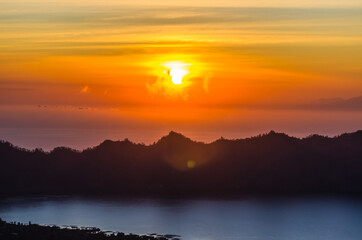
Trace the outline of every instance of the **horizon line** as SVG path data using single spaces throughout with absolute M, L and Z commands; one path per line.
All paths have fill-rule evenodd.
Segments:
M 8 144 L 12 147 L 19 150 L 31 152 L 40 151 L 46 153 L 50 153 L 57 149 L 66 149 L 81 153 L 86 150 L 93 149 L 99 146 L 108 141 L 115 143 L 120 142 L 128 142 L 135 145 L 141 145 L 147 147 L 155 145 L 163 139 L 168 137 L 174 134 L 182 137 L 194 143 L 199 143 L 207 145 L 215 143 L 218 141 L 238 141 L 251 139 L 256 138 L 264 137 L 272 134 L 276 134 L 283 135 L 289 138 L 301 140 L 308 139 L 312 137 L 321 137 L 329 139 L 334 139 L 340 137 L 344 135 L 349 135 L 358 133 L 362 132 L 362 128 L 352 132 L 345 132 L 337 135 L 331 136 L 318 134 L 316 133 L 308 135 L 304 137 L 300 137 L 292 136 L 288 134 L 283 132 L 279 132 L 272 130 L 268 132 L 261 133 L 253 136 L 241 138 L 225 138 L 222 136 L 210 142 L 206 142 L 202 141 L 194 140 L 190 138 L 179 132 L 172 130 L 170 130 L 168 134 L 161 137 L 156 141 L 152 143 L 146 144 L 142 142 L 134 142 L 130 140 L 127 137 L 122 140 L 118 139 L 118 140 L 105 139 L 98 144 L 79 150 L 71 147 L 61 146 L 57 146 L 50 150 L 43 150 L 43 148 L 35 147 L 37 148 L 30 149 L 16 145 L 6 140 L 0 139 L 0 144 Z

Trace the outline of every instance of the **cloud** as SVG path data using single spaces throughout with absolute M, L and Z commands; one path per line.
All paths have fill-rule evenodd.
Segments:
M 324 110 L 335 110 L 362 111 L 362 96 L 359 96 L 347 99 L 338 98 L 320 99 L 311 103 L 304 105 L 304 107 L 313 109 Z
M 187 88 L 190 85 L 186 82 L 181 83 L 183 84 L 177 85 L 173 84 L 171 80 L 171 76 L 167 73 L 165 73 L 160 76 L 159 76 L 155 82 L 151 83 L 146 83 L 146 87 L 148 91 L 151 95 L 158 95 L 156 94 L 162 95 L 169 99 L 175 99 L 180 98 L 186 101 L 188 97 Z
M 204 105 L 199 105 L 199 107 L 206 107 L 224 109 L 236 109 L 234 110 L 243 109 L 266 110 L 287 110 L 310 111 L 341 111 L 362 112 L 362 96 L 358 96 L 347 99 L 337 98 L 317 99 L 319 100 L 303 103 L 288 103 L 290 102 L 280 103 L 276 102 L 276 103 L 265 102 L 253 103 L 227 102 L 222 103 L 222 102 Z
M 89 88 L 87 85 L 83 87 L 80 92 L 83 93 L 87 93 Z
M 203 87 L 206 93 L 207 92 L 208 94 L 209 90 L 209 86 L 211 79 L 213 75 L 211 72 L 208 72 L 205 76 L 203 80 Z

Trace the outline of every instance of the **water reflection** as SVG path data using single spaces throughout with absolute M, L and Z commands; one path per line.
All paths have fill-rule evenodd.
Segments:
M 184 240 L 254 239 L 258 240 L 279 239 L 316 239 L 320 240 L 341 239 L 360 239 L 362 232 L 360 225 L 362 221 L 362 203 L 361 199 L 331 198 L 267 199 L 219 200 L 173 200 L 139 199 L 76 198 L 72 197 L 43 197 L 28 198 L 8 198 L 0 200 L 0 217 L 8 221 L 32 222 L 43 224 L 89 226 L 96 226 L 103 230 L 120 231 L 131 233 L 145 234 L 152 233 L 181 235 Z

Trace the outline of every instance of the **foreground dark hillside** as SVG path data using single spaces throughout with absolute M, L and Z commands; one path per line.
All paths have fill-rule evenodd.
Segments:
M 15 147 L 7 142 L 0 142 L 0 194 L 114 194 L 124 196 L 154 195 L 159 196 L 234 196 L 246 194 L 298 194 L 311 193 L 362 194 L 362 131 L 346 134 L 332 138 L 315 135 L 303 139 L 293 138 L 281 133 L 272 132 L 268 134 L 247 139 L 233 140 L 221 139 L 209 144 L 195 142 L 178 133 L 172 132 L 151 146 L 131 143 L 130 141 L 105 141 L 96 147 L 79 152 L 66 148 L 57 148 L 48 153 L 40 150 L 30 151 Z
M 3 240 L 178 240 L 177 236 L 169 235 L 163 236 L 159 236 L 154 234 L 150 235 L 141 235 L 118 233 L 109 233 L 103 232 L 97 228 L 60 228 L 56 226 L 43 226 L 36 224 L 7 223 L 0 218 L 0 239 Z

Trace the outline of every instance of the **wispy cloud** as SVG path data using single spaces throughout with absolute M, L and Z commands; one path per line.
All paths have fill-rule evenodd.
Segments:
M 356 96 L 358 97 L 349 98 L 345 99 L 336 97 L 337 98 L 330 98 L 320 99 L 313 101 L 305 103 L 287 103 L 289 102 L 281 103 L 269 103 L 265 102 L 253 103 L 224 103 L 210 104 L 207 106 L 211 108 L 232 109 L 236 110 L 239 109 L 247 109 L 270 110 L 282 110 L 305 111 L 343 111 L 362 112 L 362 96 Z
M 362 96 L 358 96 L 358 97 L 349 98 L 349 99 L 338 98 L 334 98 L 320 99 L 304 105 L 302 107 L 319 110 L 329 110 L 350 111 L 362 111 Z
M 80 92 L 83 93 L 87 93 L 89 88 L 87 85 L 83 87 Z
M 206 93 L 207 92 L 208 94 L 209 90 L 209 86 L 211 79 L 213 75 L 211 72 L 208 72 L 205 76 L 203 80 L 203 87 Z
M 180 98 L 184 100 L 187 100 L 188 96 L 188 91 L 187 89 L 188 83 L 184 83 L 180 85 L 176 85 L 172 83 L 171 78 L 169 74 L 166 73 L 159 76 L 156 81 L 150 83 L 146 83 L 146 87 L 149 93 L 154 96 L 157 95 L 162 95 L 167 98 L 170 99 L 176 99 Z

